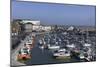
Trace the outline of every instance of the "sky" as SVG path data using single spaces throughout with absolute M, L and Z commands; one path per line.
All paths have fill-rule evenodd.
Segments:
M 52 24 L 56 25 L 54 24 L 63 25 L 83 25 L 90 26 L 94 26 L 96 22 L 94 21 L 96 20 L 95 17 L 95 8 L 97 7 L 90 5 L 92 6 L 88 5 L 83 5 L 85 6 L 81 5 L 77 5 L 67 4 L 61 4 L 49 3 L 45 3 L 29 2 L 21 2 L 13 0 L 12 3 L 11 15 L 13 16 L 10 16 L 14 19 L 27 19 L 36 20 L 40 20 L 41 24 L 48 25 L 54 25 Z

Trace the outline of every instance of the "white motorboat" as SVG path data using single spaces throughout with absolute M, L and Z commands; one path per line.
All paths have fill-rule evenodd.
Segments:
M 43 44 L 43 41 L 41 40 L 39 40 L 39 44 Z
M 59 45 L 52 45 L 52 47 L 49 43 L 48 48 L 48 49 L 52 50 L 56 50 L 61 48 L 60 47 Z
M 69 44 L 71 45 L 66 45 L 66 47 L 71 48 L 75 48 L 75 44 Z
M 85 47 L 91 47 L 91 44 L 86 43 L 82 45 Z
M 65 57 L 66 55 L 66 57 L 71 55 L 68 53 L 61 52 L 53 54 L 53 56 L 58 57 Z
M 67 58 L 70 58 L 71 54 L 70 55 L 70 51 L 66 51 L 66 49 L 61 49 L 56 52 L 54 52 L 53 57 L 61 59 L 65 58 L 63 59 Z
M 58 52 L 66 52 L 66 49 L 62 48 L 64 49 L 59 49 Z
M 33 43 L 30 39 L 30 41 L 27 41 L 25 44 L 26 47 L 30 49 L 33 47 Z
M 79 55 L 80 60 L 86 59 L 84 58 L 86 57 L 82 54 Z

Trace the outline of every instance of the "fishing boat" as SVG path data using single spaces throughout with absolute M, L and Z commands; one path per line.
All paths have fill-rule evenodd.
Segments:
M 23 60 L 31 59 L 31 53 L 29 49 L 25 47 L 23 49 L 22 47 L 19 51 L 17 56 L 17 60 L 20 60 L 18 61 Z

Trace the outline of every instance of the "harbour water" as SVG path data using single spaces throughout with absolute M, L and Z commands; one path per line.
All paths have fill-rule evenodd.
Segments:
M 32 59 L 29 60 L 24 63 L 27 65 L 35 65 L 39 64 L 37 65 L 42 64 L 50 64 L 57 63 L 61 63 L 68 62 L 66 63 L 71 62 L 76 62 L 80 61 L 76 59 L 64 60 L 60 60 L 53 58 L 52 53 L 52 51 L 46 49 L 42 50 L 39 48 L 38 48 L 37 44 L 32 50 Z

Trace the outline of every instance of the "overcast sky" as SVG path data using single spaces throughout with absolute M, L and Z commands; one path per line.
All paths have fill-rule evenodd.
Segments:
M 36 20 L 40 20 L 42 24 L 49 24 L 47 25 L 52 24 L 67 25 L 88 25 L 90 26 L 93 25 L 91 26 L 95 25 L 95 6 L 88 6 L 84 5 L 86 6 L 75 5 L 65 4 L 67 5 L 63 4 L 58 4 L 42 3 L 26 2 L 24 2 L 12 1 L 12 18 L 15 19 L 29 19 Z

